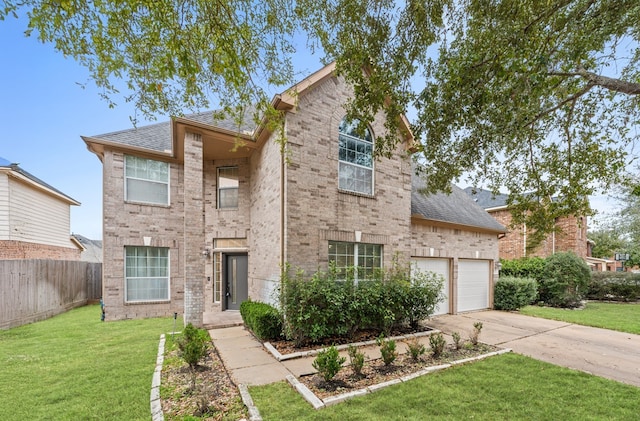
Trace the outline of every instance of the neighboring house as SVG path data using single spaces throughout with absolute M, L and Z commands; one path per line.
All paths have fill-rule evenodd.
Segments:
M 70 239 L 70 206 L 80 206 L 80 203 L 21 168 L 19 165 L 0 157 L 0 259 L 38 259 L 79 260 L 82 249 Z
M 558 232 L 550 233 L 535 250 L 527 250 L 528 240 L 528 231 L 525 225 L 511 227 L 512 221 L 512 216 L 507 204 L 508 195 L 504 194 L 493 195 L 492 191 L 468 187 L 463 190 L 471 197 L 493 217 L 500 223 L 509 229 L 505 236 L 501 237 L 499 241 L 499 250 L 500 258 L 508 260 L 526 257 L 546 257 L 558 252 L 573 252 L 584 259 L 588 256 L 587 219 L 584 215 L 579 217 L 573 216 L 559 218 L 555 221 Z
M 82 251 L 80 256 L 80 260 L 93 263 L 102 263 L 103 258 L 102 251 L 102 240 L 92 240 L 88 238 L 78 234 L 72 234 L 72 240 L 77 243 L 82 247 Z
M 439 307 L 438 313 L 454 313 L 491 307 L 493 284 L 498 258 L 497 236 L 506 230 L 456 187 L 452 196 L 423 196 L 413 175 L 410 153 L 413 139 L 406 120 L 402 120 L 402 137 L 391 158 L 373 159 L 374 138 L 384 133 L 383 119 L 378 115 L 366 134 L 359 134 L 345 119 L 344 103 L 352 96 L 352 90 L 342 78 L 334 76 L 334 65 L 329 65 L 273 99 L 273 106 L 284 113 L 285 150 L 264 122 L 257 125 L 248 122 L 239 127 L 227 120 L 214 120 L 211 111 L 173 119 L 169 122 L 82 139 L 103 163 L 104 207 L 104 232 L 103 293 L 107 320 L 185 313 L 185 323 L 203 324 L 203 313 L 238 309 L 245 299 L 273 302 L 283 264 L 312 273 L 334 261 L 339 268 L 355 265 L 360 278 L 375 268 L 390 266 L 395 256 L 413 260 L 418 267 L 444 274 L 448 301 Z

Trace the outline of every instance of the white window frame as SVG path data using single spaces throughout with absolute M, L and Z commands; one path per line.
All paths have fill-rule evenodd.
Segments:
M 366 129 L 371 141 L 367 140 L 364 138 L 343 132 L 342 132 L 340 127 L 345 121 L 344 117 L 338 129 L 338 135 L 339 139 L 338 146 L 338 187 L 340 191 L 348 192 L 370 196 L 374 196 L 375 186 L 375 173 L 374 150 L 375 143 L 372 131 L 368 127 Z M 356 142 L 356 145 L 361 144 L 370 145 L 371 153 L 371 167 L 341 159 L 340 153 L 343 148 L 340 145 L 340 136 Z M 342 175 L 341 169 L 343 166 L 358 169 L 363 169 L 370 172 L 370 191 L 362 191 L 355 188 L 351 188 L 341 185 Z M 356 154 L 361 152 L 354 151 L 356 152 Z M 344 149 L 348 152 L 350 150 Z
M 240 183 L 239 170 L 238 166 L 227 166 L 223 167 L 217 167 L 217 176 L 216 180 L 217 186 L 217 209 L 224 209 L 229 210 L 234 209 L 238 209 L 240 197 L 239 196 L 239 189 Z M 231 169 L 235 169 L 237 178 L 236 183 L 237 181 L 237 187 L 230 187 L 222 188 L 220 185 L 220 174 L 221 170 L 229 170 Z M 236 202 L 235 206 L 230 206 L 222 207 L 220 198 L 221 196 L 220 192 L 223 190 L 233 190 L 236 189 Z
M 353 246 L 353 253 L 352 257 L 354 272 L 354 280 L 357 285 L 359 277 L 358 268 L 363 268 L 367 271 L 375 269 L 381 269 L 385 266 L 383 265 L 384 247 L 380 244 L 375 244 L 352 242 L 336 241 L 328 240 L 328 249 L 333 243 L 334 245 L 343 244 Z M 362 255 L 363 251 L 368 246 L 372 246 L 379 247 L 379 266 L 373 266 L 370 268 L 365 267 L 359 265 L 360 258 L 366 258 L 366 255 Z M 352 266 L 335 266 L 339 273 L 343 273 L 346 268 Z M 328 262 L 335 261 L 332 257 L 336 255 L 328 254 Z M 344 255 L 348 257 L 352 255 Z
M 131 155 L 124 155 L 124 188 L 125 202 L 152 205 L 165 206 L 169 206 L 170 202 L 170 180 L 171 178 L 170 173 L 171 169 L 169 163 L 161 161 L 153 160 L 147 158 L 143 158 Z M 126 162 L 130 159 L 142 160 L 164 164 L 167 168 L 167 178 L 166 182 L 163 181 L 153 180 L 146 178 L 135 177 L 127 174 L 127 170 L 128 166 Z M 167 192 L 167 198 L 166 202 L 161 202 L 138 200 L 134 198 L 130 198 L 129 195 L 128 180 L 135 180 L 141 182 L 157 185 L 165 185 Z
M 169 249 L 164 247 L 131 246 L 125 246 L 123 251 L 124 255 L 124 295 L 125 303 L 146 303 L 167 302 L 171 302 L 171 292 L 170 271 L 171 273 L 170 260 L 171 254 Z M 166 276 L 146 276 L 142 277 L 134 276 L 127 276 L 127 272 L 128 264 L 127 266 L 128 251 L 134 249 L 161 249 L 166 250 Z M 157 280 L 165 280 L 167 293 L 165 298 L 141 299 L 130 299 L 128 295 L 128 282 L 136 280 L 144 280 L 142 279 Z M 146 256 L 148 260 L 150 257 Z

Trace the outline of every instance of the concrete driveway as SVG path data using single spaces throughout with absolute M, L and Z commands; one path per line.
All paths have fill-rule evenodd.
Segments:
M 640 387 L 640 335 L 619 332 L 603 329 L 588 327 L 501 311 L 484 311 L 472 313 L 436 316 L 429 321 L 428 325 L 449 334 L 455 331 L 459 332 L 463 338 L 468 337 L 476 321 L 480 321 L 484 324 L 479 341 L 506 348 L 511 348 L 514 352 L 557 365 L 567 367 Z

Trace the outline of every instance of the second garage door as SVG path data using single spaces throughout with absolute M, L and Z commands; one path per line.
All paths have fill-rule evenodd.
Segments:
M 485 260 L 459 259 L 458 264 L 457 301 L 457 312 L 461 312 L 485 309 L 489 307 L 490 269 L 490 262 Z
M 420 271 L 425 272 L 429 271 L 443 276 L 444 280 L 443 290 L 444 296 L 444 301 L 439 304 L 434 313 L 434 315 L 445 314 L 449 313 L 449 294 L 450 264 L 448 259 L 430 258 L 414 258 L 413 261 L 416 266 Z

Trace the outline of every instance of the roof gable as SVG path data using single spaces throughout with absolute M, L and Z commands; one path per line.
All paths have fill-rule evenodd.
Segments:
M 0 157 L 0 169 L 16 179 L 21 180 L 21 181 L 47 193 L 71 205 L 81 205 L 78 201 L 69 196 L 37 177 L 23 169 L 17 164 Z

